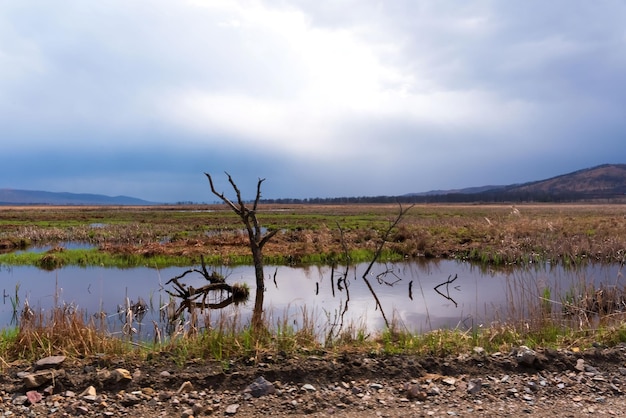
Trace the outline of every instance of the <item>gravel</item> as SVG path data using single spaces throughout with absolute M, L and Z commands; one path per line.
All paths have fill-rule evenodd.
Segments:
M 572 417 L 598 415 L 621 416 L 626 412 L 626 348 L 621 345 L 610 348 L 596 348 L 579 352 L 564 350 L 532 350 L 527 347 L 517 347 L 510 352 L 486 355 L 483 349 L 452 358 L 342 353 L 320 353 L 286 357 L 276 356 L 231 362 L 226 369 L 222 363 L 198 360 L 179 367 L 166 358 L 136 362 L 98 357 L 89 360 L 68 362 L 63 356 L 41 359 L 34 365 L 14 365 L 4 369 L 0 379 L 0 417 L 78 416 L 91 417 L 181 417 L 226 416 L 246 418 L 264 415 L 281 416 L 342 417 L 431 417 L 512 416 Z M 33 387 L 33 375 L 48 371 L 51 379 L 41 379 L 39 386 Z

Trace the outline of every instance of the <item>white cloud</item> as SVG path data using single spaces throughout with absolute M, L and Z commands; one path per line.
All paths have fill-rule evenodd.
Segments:
M 382 132 L 361 136 L 347 136 L 346 132 L 354 132 L 353 124 L 367 124 L 369 120 L 418 125 L 435 126 L 447 131 L 451 129 L 468 129 L 492 132 L 520 123 L 528 112 L 524 103 L 517 101 L 504 102 L 493 93 L 472 88 L 456 89 L 440 85 L 415 69 L 401 64 L 403 50 L 390 40 L 380 41 L 376 32 L 379 28 L 364 23 L 357 27 L 342 28 L 313 26 L 307 15 L 296 9 L 267 9 L 255 3 L 255 7 L 238 9 L 228 22 L 221 24 L 240 32 L 241 45 L 231 45 L 235 54 L 251 54 L 255 59 L 245 61 L 262 66 L 269 64 L 262 59 L 264 50 L 282 54 L 280 61 L 268 71 L 251 67 L 248 74 L 259 84 L 279 85 L 284 78 L 289 91 L 279 89 L 255 94 L 237 89 L 237 78 L 227 79 L 225 85 L 220 87 L 197 85 L 192 88 L 173 89 L 160 97 L 156 112 L 179 128 L 198 133 L 232 136 L 242 144 L 259 144 L 304 155 L 339 154 L 357 149 L 366 139 L 375 148 L 384 151 L 394 139 Z M 477 17 L 456 22 L 461 31 L 478 30 L 482 19 Z
M 443 1 L 371 1 L 321 2 L 305 0 L 179 1 L 87 2 L 76 0 L 59 3 L 27 0 L 0 4 L 0 125 L 12 140 L 2 146 L 5 156 L 29 155 L 25 150 L 55 149 L 67 156 L 66 165 L 104 150 L 114 159 L 118 149 L 128 151 L 125 159 L 118 158 L 119 167 L 132 173 L 134 150 L 149 149 L 142 167 L 167 167 L 174 148 L 186 156 L 189 150 L 199 149 L 192 163 L 178 162 L 172 170 L 200 170 L 206 163 L 201 152 L 212 150 L 212 167 L 222 159 L 232 166 L 245 153 L 254 170 L 278 172 L 277 159 L 292 161 L 294 171 L 307 166 L 307 184 L 326 184 L 338 174 L 357 180 L 334 185 L 346 194 L 375 185 L 379 194 L 389 178 L 400 188 L 412 178 L 441 182 L 423 188 L 442 188 L 445 177 L 473 182 L 463 174 L 469 167 L 519 165 L 523 170 L 535 163 L 536 149 L 561 161 L 581 161 L 573 155 L 591 144 L 614 158 L 616 137 L 622 137 L 626 74 L 624 22 L 626 8 L 617 2 L 588 6 L 582 1 L 527 2 L 517 3 L 478 1 L 465 4 Z M 255 155 L 261 150 L 277 158 L 268 169 Z M 25 168 L 30 162 L 4 157 L 3 161 Z M 444 164 L 455 168 L 433 176 L 425 176 Z M 295 176 L 288 174 L 280 183 L 287 187 Z M 602 132 L 590 140 L 589 132 Z

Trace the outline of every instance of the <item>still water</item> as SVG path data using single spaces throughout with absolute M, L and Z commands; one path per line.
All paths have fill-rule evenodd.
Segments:
M 421 332 L 442 328 L 456 328 L 467 329 L 514 316 L 522 317 L 546 295 L 557 302 L 563 295 L 578 291 L 588 283 L 602 284 L 624 288 L 621 265 L 591 265 L 573 270 L 545 265 L 522 269 L 494 270 L 480 268 L 466 262 L 442 260 L 438 261 L 376 264 L 367 276 L 371 290 L 362 277 L 367 265 L 358 265 L 347 270 L 343 267 L 332 268 L 327 266 L 302 268 L 279 266 L 266 266 L 265 311 L 271 322 L 277 323 L 285 318 L 297 327 L 304 308 L 323 334 L 331 324 L 363 326 L 372 331 L 383 329 L 385 325 L 383 315 L 411 331 Z M 0 329 L 13 325 L 14 307 L 17 292 L 18 313 L 26 301 L 35 312 L 45 312 L 54 306 L 67 305 L 88 315 L 105 311 L 111 333 L 120 333 L 122 323 L 117 313 L 120 305 L 124 305 L 127 297 L 133 303 L 143 298 L 149 310 L 138 327 L 143 338 L 149 339 L 154 331 L 153 320 L 159 323 L 159 308 L 170 300 L 165 289 L 173 290 L 168 280 L 183 273 L 187 268 L 170 268 L 159 270 L 148 268 L 121 269 L 68 267 L 52 271 L 46 271 L 31 267 L 0 267 L 0 287 L 3 291 L 3 299 L 0 305 Z M 251 290 L 251 301 L 242 306 L 223 309 L 221 315 L 237 315 L 244 323 L 251 315 L 255 289 L 254 268 L 247 266 L 232 268 L 218 266 L 217 271 L 227 277 L 227 283 L 247 283 Z M 181 281 L 197 288 L 208 283 L 198 274 L 189 274 Z M 383 312 L 377 307 L 372 291 L 376 294 Z

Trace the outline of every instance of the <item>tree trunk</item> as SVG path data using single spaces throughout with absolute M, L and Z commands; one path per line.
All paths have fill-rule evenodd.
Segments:
M 248 208 L 242 199 L 240 191 L 230 175 L 227 172 L 228 179 L 237 197 L 237 203 L 232 202 L 224 194 L 217 191 L 214 186 L 212 178 L 207 172 L 205 174 L 209 181 L 212 193 L 218 197 L 225 203 L 238 215 L 245 226 L 248 234 L 249 243 L 255 267 L 256 287 L 257 285 L 255 300 L 251 325 L 254 332 L 258 333 L 263 330 L 263 307 L 265 287 L 264 282 L 263 259 L 262 248 L 279 230 L 268 231 L 264 236 L 261 232 L 261 227 L 256 216 L 257 207 L 261 197 L 261 185 L 264 179 L 259 179 L 257 183 L 257 190 L 256 197 L 253 204 L 252 209 Z
M 255 302 L 252 319 L 252 326 L 255 331 L 258 331 L 262 329 L 263 321 L 263 308 L 265 288 L 264 281 L 263 256 L 261 248 L 256 245 L 251 245 L 251 248 L 255 267 L 256 289 Z

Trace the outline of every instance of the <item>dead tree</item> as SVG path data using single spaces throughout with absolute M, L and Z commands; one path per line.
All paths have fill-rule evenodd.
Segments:
M 218 197 L 238 215 L 244 225 L 248 235 L 249 241 L 249 247 L 251 251 L 255 270 L 256 288 L 255 302 L 252 320 L 252 326 L 254 330 L 260 330 L 262 326 L 262 316 L 265 286 L 264 281 L 263 256 L 262 250 L 264 246 L 279 230 L 268 231 L 263 235 L 262 230 L 257 218 L 257 210 L 261 195 L 261 185 L 265 179 L 258 179 L 255 199 L 251 208 L 247 207 L 241 196 L 241 192 L 232 178 L 230 174 L 226 173 L 228 180 L 232 187 L 236 195 L 236 202 L 231 201 L 222 193 L 218 192 L 215 188 L 211 174 L 205 173 L 209 181 L 212 193 Z

